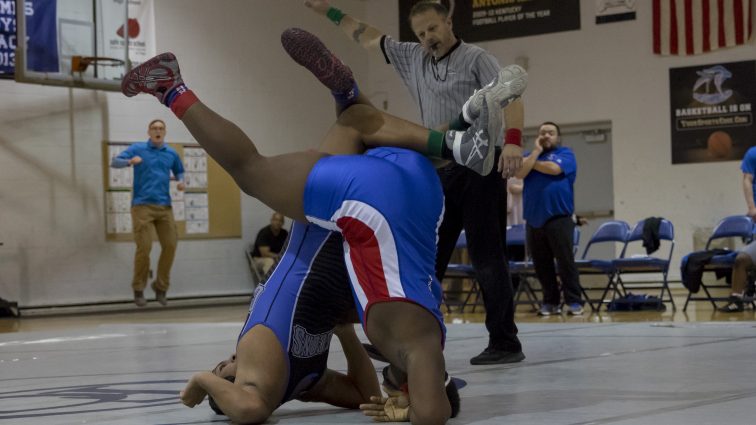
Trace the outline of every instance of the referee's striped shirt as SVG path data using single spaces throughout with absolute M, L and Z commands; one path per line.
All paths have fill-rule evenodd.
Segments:
M 425 127 L 434 128 L 447 123 L 458 116 L 464 103 L 474 92 L 493 80 L 499 71 L 500 67 L 496 59 L 480 47 L 460 41 L 441 58 L 434 63 L 431 56 L 418 42 L 399 42 L 386 35 L 381 39 L 381 45 L 386 61 L 394 67 L 404 82 L 420 109 L 422 122 Z

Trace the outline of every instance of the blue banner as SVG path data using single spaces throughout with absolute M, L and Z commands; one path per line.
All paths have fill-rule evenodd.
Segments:
M 25 0 L 24 12 L 26 17 L 27 35 L 27 70 L 42 72 L 59 72 L 59 66 L 57 36 L 57 17 L 56 0 Z M 14 75 L 15 59 L 15 53 L 17 45 L 16 12 L 16 0 L 0 0 L 0 76 L 10 76 Z

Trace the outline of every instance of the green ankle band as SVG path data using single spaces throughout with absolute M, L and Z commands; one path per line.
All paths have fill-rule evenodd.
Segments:
M 326 14 L 327 18 L 337 25 L 340 25 L 341 21 L 345 15 L 340 9 L 334 7 L 330 7 L 327 12 Z
M 441 158 L 442 156 L 443 147 L 445 143 L 444 138 L 444 133 L 434 130 L 430 130 L 428 135 L 427 146 L 427 154 L 434 157 Z

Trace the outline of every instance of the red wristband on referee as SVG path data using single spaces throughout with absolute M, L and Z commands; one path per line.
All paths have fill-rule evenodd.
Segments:
M 522 146 L 522 131 L 519 129 L 513 128 L 511 129 L 507 129 L 505 133 L 504 144 L 512 144 L 518 146 Z
M 187 90 L 179 95 L 178 96 L 171 105 L 170 108 L 177 117 L 181 119 L 188 109 L 195 103 L 199 100 L 195 94 L 191 90 Z

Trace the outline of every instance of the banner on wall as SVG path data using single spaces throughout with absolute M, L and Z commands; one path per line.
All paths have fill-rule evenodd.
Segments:
M 125 26 L 123 20 L 124 0 L 102 0 L 101 19 L 102 24 L 101 29 L 102 33 L 100 37 L 103 42 L 103 56 L 115 58 L 124 58 L 127 35 L 129 40 L 129 57 L 134 67 L 156 55 L 155 38 L 155 28 L 153 0 L 128 0 L 128 21 Z M 111 72 L 118 73 L 119 71 L 115 69 Z
M 27 68 L 32 71 L 43 72 L 59 72 L 56 23 L 57 19 L 56 0 L 26 0 L 23 12 L 26 16 L 27 38 Z M 0 77 L 12 78 L 15 71 L 15 53 L 17 45 L 16 12 L 16 0 L 0 0 Z
M 741 62 L 721 63 L 669 69 L 671 119 L 671 147 L 673 164 L 702 162 L 741 160 L 747 149 L 756 144 L 756 131 L 753 121 L 753 107 L 756 102 L 756 61 L 745 61 Z
M 634 20 L 636 19 L 636 0 L 596 0 L 596 24 L 603 24 L 623 21 Z
M 454 33 L 467 42 L 472 42 L 519 37 L 580 29 L 580 0 L 441 0 L 449 9 L 452 14 Z M 417 0 L 399 0 L 400 40 L 405 41 L 417 41 L 408 21 L 409 12 Z

